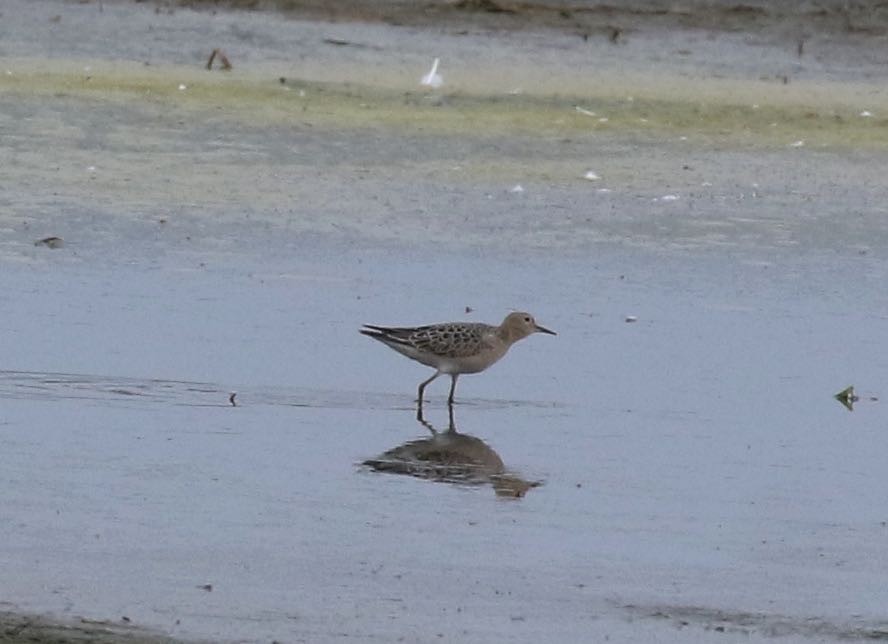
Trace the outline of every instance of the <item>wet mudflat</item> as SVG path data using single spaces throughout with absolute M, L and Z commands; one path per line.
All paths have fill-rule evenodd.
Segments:
M 883 389 L 886 269 L 884 94 L 865 88 L 879 68 L 860 65 L 843 81 L 843 57 L 799 63 L 776 47 L 732 41 L 805 77 L 784 87 L 739 64 L 733 78 L 688 81 L 679 62 L 674 83 L 638 84 L 641 72 L 604 89 L 566 87 L 571 71 L 553 61 L 584 55 L 560 37 L 526 39 L 275 20 L 252 14 L 159 13 L 123 4 L 85 5 L 39 2 L 13 15 L 0 101 L 4 191 L 0 222 L 0 302 L 5 320 L 0 355 L 0 469 L 3 479 L 0 561 L 3 609 L 144 626 L 179 638 L 215 641 L 587 641 L 606 637 L 638 641 L 816 641 L 886 637 L 886 618 Z M 361 323 L 408 324 L 454 320 L 497 322 L 510 309 L 528 309 L 560 335 L 526 339 L 487 373 L 461 378 L 450 436 L 445 381 L 430 384 L 425 416 L 437 435 L 414 418 L 415 387 L 430 372 L 357 334 Z M 484 69 L 448 72 L 441 92 L 419 90 L 431 41 L 438 52 L 525 51 L 513 64 L 541 82 L 523 90 Z M 460 479 L 451 468 L 373 467 L 444 448 L 482 464 Z M 201 70 L 204 54 L 222 45 L 235 65 L 231 74 Z M 657 52 L 638 40 L 625 43 L 626 58 L 639 68 Z M 830 396 L 851 383 L 861 398 L 851 413 Z M 531 482 L 519 499 L 496 493 L 503 479 Z M 330 35 L 379 47 L 359 50 L 318 44 Z M 92 38 L 75 38 L 68 25 L 104 35 L 105 61 Z M 50 235 L 65 240 L 56 249 L 33 243 Z

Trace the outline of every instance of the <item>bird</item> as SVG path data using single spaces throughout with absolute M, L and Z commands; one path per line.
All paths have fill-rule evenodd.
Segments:
M 452 380 L 448 401 L 453 406 L 456 383 L 460 374 L 480 373 L 502 358 L 514 343 L 534 333 L 557 334 L 553 331 L 537 324 L 533 316 L 525 312 L 513 312 L 508 314 L 499 326 L 481 323 L 453 322 L 414 327 L 387 327 L 365 324 L 360 333 L 379 341 L 396 351 L 436 370 L 432 376 L 419 384 L 417 399 L 420 415 L 425 387 L 442 374 L 450 375 Z

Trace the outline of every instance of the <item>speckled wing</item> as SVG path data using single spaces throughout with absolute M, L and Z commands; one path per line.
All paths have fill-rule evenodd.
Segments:
M 415 328 L 407 340 L 418 350 L 446 358 L 461 358 L 474 356 L 488 346 L 487 337 L 495 328 L 488 325 L 476 323 L 448 323 Z
M 459 358 L 473 356 L 488 345 L 487 337 L 496 329 L 492 326 L 478 323 L 445 323 L 418 327 L 381 327 L 373 325 L 363 325 L 368 329 L 361 332 L 385 343 L 391 347 L 419 360 L 419 354 L 450 358 Z

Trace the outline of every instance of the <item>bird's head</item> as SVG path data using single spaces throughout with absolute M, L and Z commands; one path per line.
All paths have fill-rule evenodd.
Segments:
M 504 336 L 513 342 L 521 339 L 535 333 L 544 333 L 554 335 L 558 335 L 554 332 L 537 324 L 534 318 L 531 314 L 524 312 L 511 312 L 505 319 L 501 326 L 501 330 Z

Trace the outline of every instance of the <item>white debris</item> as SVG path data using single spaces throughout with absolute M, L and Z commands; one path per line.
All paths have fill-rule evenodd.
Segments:
M 91 165 L 87 167 L 87 171 L 91 173 L 97 172 L 96 171 L 96 166 L 92 165 Z
M 598 122 L 605 123 L 609 121 L 609 118 L 605 117 L 602 117 L 598 119 Z
M 579 106 L 575 106 L 575 109 L 578 113 L 586 115 L 592 117 L 596 116 L 596 113 L 592 111 L 586 109 Z
M 421 85 L 436 88 L 443 86 L 443 77 L 438 72 L 439 62 L 439 58 L 436 57 L 433 62 L 431 69 L 420 81 Z
M 595 172 L 591 170 L 588 170 L 583 176 L 583 178 L 587 180 L 594 181 L 600 180 L 600 176 Z
M 862 117 L 872 117 L 873 115 L 870 111 L 866 110 L 865 110 L 860 113 L 861 118 Z
M 799 140 L 790 144 L 790 147 L 796 147 L 794 148 L 803 147 L 805 144 L 804 140 Z
M 668 194 L 659 198 L 660 201 L 675 201 L 679 199 L 679 196 L 675 194 Z
M 178 89 L 181 91 L 183 91 L 187 89 L 187 86 L 184 84 L 179 84 Z
M 604 194 L 612 192 L 612 190 L 608 188 L 600 188 L 595 191 L 599 194 Z
M 524 192 L 524 188 L 520 184 L 516 184 L 510 188 L 509 191 L 511 193 L 522 193 Z

